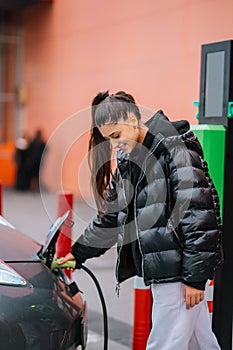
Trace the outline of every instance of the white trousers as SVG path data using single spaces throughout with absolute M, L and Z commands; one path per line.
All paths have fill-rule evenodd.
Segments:
M 172 283 L 154 284 L 151 286 L 153 297 L 152 322 L 152 328 L 148 340 L 146 350 L 220 350 L 217 340 L 211 328 L 210 317 L 206 300 L 201 302 L 197 305 L 187 310 L 184 298 L 184 285 L 179 282 L 177 283 Z

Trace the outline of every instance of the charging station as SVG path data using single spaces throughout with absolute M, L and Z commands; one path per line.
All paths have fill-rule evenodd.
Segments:
M 197 136 L 202 145 L 205 158 L 209 166 L 209 171 L 218 192 L 220 199 L 221 214 L 223 227 L 223 240 L 224 262 L 221 268 L 217 270 L 214 280 L 214 292 L 213 315 L 213 330 L 216 335 L 222 350 L 232 350 L 232 326 L 233 304 L 233 220 L 231 207 L 233 199 L 233 40 L 218 42 L 202 45 L 201 52 L 201 71 L 199 111 L 197 116 L 199 121 L 198 125 L 192 126 L 192 130 Z

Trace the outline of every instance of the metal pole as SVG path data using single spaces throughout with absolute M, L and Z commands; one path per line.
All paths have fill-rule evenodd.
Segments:
M 228 127 L 226 131 L 225 163 L 224 187 L 223 210 L 223 239 L 224 259 L 224 263 L 221 269 L 217 273 L 215 278 L 213 318 L 213 329 L 217 337 L 220 344 L 221 350 L 232 350 L 232 326 L 233 304 L 233 234 L 232 211 L 233 185 L 233 120 L 229 119 L 228 123 Z

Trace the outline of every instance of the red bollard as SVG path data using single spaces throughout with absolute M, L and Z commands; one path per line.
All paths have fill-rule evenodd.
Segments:
M 207 301 L 208 307 L 209 312 L 211 321 L 212 323 L 213 307 L 214 290 L 214 280 L 209 280 L 207 284 L 207 285 L 205 293 L 205 297 Z
M 132 350 L 145 350 L 148 338 L 152 325 L 151 321 L 152 301 L 153 303 L 152 295 L 150 287 L 145 286 L 142 278 L 135 276 L 134 293 L 134 322 L 133 333 Z
M 63 225 L 61 233 L 59 235 L 56 245 L 56 256 L 59 257 L 63 257 L 68 253 L 69 253 L 71 248 L 72 232 L 72 228 L 67 226 Z M 69 214 L 68 218 L 72 220 L 73 200 L 73 193 L 69 191 L 58 191 L 57 194 L 57 215 L 60 216 L 64 215 L 68 210 L 70 210 L 70 214 Z M 71 273 L 70 270 L 65 270 L 66 273 L 68 277 L 71 277 Z

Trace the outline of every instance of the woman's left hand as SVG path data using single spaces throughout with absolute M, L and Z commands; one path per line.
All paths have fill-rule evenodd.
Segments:
M 184 285 L 184 297 L 186 305 L 186 308 L 189 309 L 194 306 L 200 303 L 200 302 L 204 300 L 204 291 L 202 290 L 197 289 L 187 285 Z

